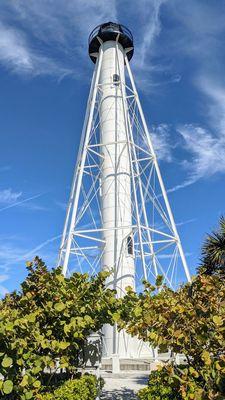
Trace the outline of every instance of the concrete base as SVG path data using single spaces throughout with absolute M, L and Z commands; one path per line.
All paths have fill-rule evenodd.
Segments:
M 141 389 L 147 386 L 149 376 L 149 372 L 129 372 L 121 374 L 113 374 L 104 372 L 100 375 L 104 378 L 105 384 L 103 390 L 100 396 L 100 400 L 138 400 L 137 392 Z
M 164 359 L 166 358 L 160 360 L 160 359 L 156 360 L 152 359 L 118 359 L 112 358 L 114 359 L 108 358 L 109 359 L 104 358 L 102 361 L 101 366 L 101 370 L 109 372 L 116 373 L 128 371 L 151 371 L 157 369 L 158 365 L 162 365 L 165 362 L 169 360 Z M 116 360 L 116 365 L 115 363 Z

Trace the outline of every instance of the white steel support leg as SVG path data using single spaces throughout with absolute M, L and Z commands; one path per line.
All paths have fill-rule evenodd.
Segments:
M 71 190 L 68 204 L 67 208 L 66 215 L 63 232 L 61 240 L 59 255 L 58 262 L 58 266 L 61 266 L 65 255 L 63 253 L 63 248 L 65 241 L 68 229 L 68 226 L 70 217 L 71 207 L 72 207 L 74 198 L 75 192 L 76 183 L 78 175 L 78 169 L 81 158 L 85 140 L 87 124 L 90 113 L 90 108 L 93 96 L 93 91 L 94 87 L 96 84 L 96 75 L 98 68 L 98 62 L 97 62 L 92 79 L 91 84 L 87 105 L 84 122 L 81 137 L 78 154 L 72 182 Z
M 96 67 L 96 73 L 92 88 L 94 94 L 91 94 L 90 111 L 88 112 L 87 121 L 85 121 L 84 130 L 86 134 L 84 142 L 83 150 L 81 158 L 81 162 L 77 166 L 77 183 L 74 187 L 74 198 L 73 209 L 71 218 L 70 227 L 68 234 L 66 250 L 63 264 L 63 268 L 62 273 L 66 275 L 68 264 L 72 239 L 72 233 L 74 228 L 77 211 L 78 203 L 80 192 L 82 180 L 83 170 L 86 158 L 87 150 L 92 124 L 94 110 L 96 98 L 101 67 L 102 61 L 102 50 L 100 50 L 98 61 Z
M 168 198 L 159 167 L 153 146 L 151 142 L 149 131 L 146 122 L 143 112 L 138 94 L 129 63 L 127 57 L 125 59 L 128 72 L 131 84 L 136 100 L 140 115 L 145 132 L 149 147 L 152 153 L 156 171 L 164 200 L 170 220 L 170 222 L 176 238 L 177 238 L 177 244 L 182 262 L 185 272 L 188 281 L 191 282 L 191 278 L 183 250 L 177 230 L 172 212 L 168 199 Z

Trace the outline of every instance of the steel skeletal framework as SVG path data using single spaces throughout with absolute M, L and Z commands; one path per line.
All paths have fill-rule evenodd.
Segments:
M 190 281 L 189 271 L 161 175 L 151 138 L 142 109 L 129 62 L 133 54 L 133 39 L 130 31 L 121 25 L 110 22 L 97 27 L 89 38 L 89 54 L 95 65 L 86 112 L 79 152 L 77 159 L 59 255 L 59 264 L 63 266 L 63 274 L 78 270 L 95 274 L 101 270 L 110 270 L 112 275 L 108 279 L 108 286 L 116 289 L 119 297 L 123 296 L 128 285 L 137 291 L 141 291 L 143 279 L 154 282 L 157 275 L 163 275 L 165 283 L 174 289 L 183 278 L 183 272 Z M 122 357 L 136 356 L 138 346 L 123 332 L 118 333 L 115 328 L 106 326 L 104 330 L 105 338 L 105 355 L 118 354 Z

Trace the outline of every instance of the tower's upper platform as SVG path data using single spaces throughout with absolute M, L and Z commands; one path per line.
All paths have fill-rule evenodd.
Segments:
M 113 40 L 117 41 L 122 45 L 125 50 L 130 50 L 127 53 L 127 57 L 130 62 L 131 57 L 132 58 L 134 50 L 133 45 L 133 38 L 132 34 L 129 29 L 124 26 L 123 25 L 111 22 L 108 22 L 97 26 L 91 33 L 89 37 L 89 54 L 92 61 L 96 64 L 96 53 L 98 53 L 102 42 L 110 41 Z

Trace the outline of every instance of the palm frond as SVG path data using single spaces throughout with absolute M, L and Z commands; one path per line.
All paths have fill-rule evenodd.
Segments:
M 202 248 L 202 255 L 201 264 L 198 272 L 204 273 L 210 275 L 220 273 L 225 273 L 225 217 L 220 218 L 219 226 L 218 230 L 213 232 L 207 236 Z

